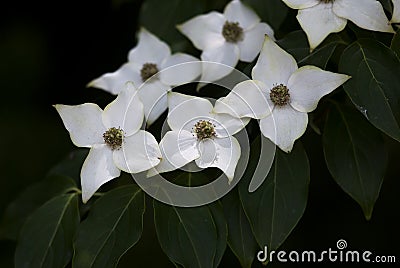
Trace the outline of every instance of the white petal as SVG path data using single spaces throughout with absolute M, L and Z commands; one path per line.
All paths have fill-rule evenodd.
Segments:
M 266 34 L 272 39 L 274 40 L 274 32 L 268 24 L 264 23 L 258 23 L 253 27 L 244 32 L 244 39 L 238 43 L 240 51 L 240 60 L 246 62 L 250 62 L 254 60 L 259 53 L 262 47 L 263 42 Z
M 202 65 L 202 72 L 201 81 L 206 82 L 212 82 L 220 79 L 232 72 L 234 68 L 237 64 L 239 59 L 239 47 L 235 44 L 224 42 L 221 46 L 217 47 L 209 48 L 203 51 L 201 55 L 201 60 L 208 62 L 214 62 L 218 64 L 206 64 L 208 63 Z
M 131 81 L 136 85 L 141 85 L 142 81 L 140 74 L 141 65 L 134 63 L 127 63 L 123 65 L 118 69 L 114 72 L 105 74 L 95 79 L 88 84 L 88 87 L 93 87 L 102 89 L 110 93 L 115 95 L 122 91 L 126 82 Z
M 223 171 L 228 178 L 229 182 L 233 180 L 235 169 L 241 154 L 241 149 L 239 143 L 235 137 L 228 137 L 226 138 L 207 139 L 199 143 L 198 147 L 200 152 L 200 158 L 196 159 L 196 164 L 201 168 L 216 167 Z
M 113 158 L 115 163 L 118 168 L 126 172 L 131 173 L 138 173 L 149 169 L 159 164 L 160 160 L 162 156 L 157 142 L 153 135 L 148 132 L 143 130 L 139 130 L 139 131 L 132 135 L 124 138 L 124 142 L 122 148 L 118 150 L 113 150 Z
M 164 42 L 163 42 L 154 35 L 149 32 L 146 29 L 142 28 L 141 29 L 138 36 L 138 42 L 137 46 L 130 51 L 128 57 L 129 61 L 137 64 L 141 66 L 146 63 L 151 63 L 159 65 L 163 62 L 163 60 L 170 56 L 171 52 L 169 46 Z
M 316 108 L 320 99 L 324 96 L 328 94 L 348 80 L 350 77 L 346 75 L 325 71 L 313 66 L 304 66 L 300 68 L 290 77 L 288 85 L 291 102 L 291 106 L 301 112 L 311 112 Z
M 124 131 L 124 135 L 127 136 L 131 135 L 139 130 L 143 123 L 144 115 L 143 105 L 139 97 L 137 90 L 132 83 L 128 82 L 125 86 L 125 90 L 121 91 L 115 100 L 106 106 L 102 115 L 103 122 L 105 127 L 110 128 L 114 127 L 116 128 L 120 128 Z
M 168 117 L 167 121 L 171 129 L 178 131 L 184 129 L 190 132 L 194 125 L 198 120 L 203 119 L 211 118 L 211 112 L 213 108 L 212 104 L 207 100 L 199 97 L 195 97 L 178 93 L 172 92 L 168 92 L 168 109 L 169 107 Z
M 343 30 L 347 24 L 347 20 L 338 16 L 333 12 L 331 3 L 326 4 L 322 3 L 311 8 L 299 10 L 297 18 L 302 28 L 305 32 L 308 38 L 311 50 L 315 49 L 330 33 L 339 32 Z
M 400 0 L 392 0 L 393 4 L 393 13 L 392 18 L 390 22 L 393 23 L 400 23 Z
M 102 115 L 102 110 L 95 104 L 89 103 L 85 104 L 73 106 L 65 105 L 56 105 L 54 106 L 60 115 L 65 127 L 70 134 L 71 139 L 74 144 L 79 147 L 90 147 L 95 144 L 99 144 L 104 142 L 103 137 L 102 137 L 106 129 L 102 122 L 101 113 Z
M 282 107 L 275 106 L 273 113 L 269 116 L 260 120 L 260 129 L 263 135 L 268 138 L 273 142 L 281 149 L 286 152 L 290 152 L 292 150 L 295 140 L 302 136 L 305 131 L 307 127 L 308 119 L 307 113 L 303 113 L 295 110 L 289 105 Z
M 267 87 L 271 89 L 274 85 L 281 84 L 287 85 L 288 80 L 290 76 L 297 68 L 297 64 L 294 58 L 289 54 L 281 48 L 269 37 L 265 35 L 263 46 L 256 64 L 252 70 L 252 77 L 253 79 L 262 81 Z
M 212 113 L 213 119 L 210 121 L 213 122 L 215 126 L 215 131 L 218 138 L 226 137 L 231 136 L 237 133 L 243 129 L 249 123 L 250 119 L 250 118 L 241 118 L 234 117 L 228 114 L 226 114 Z
M 218 113 L 226 113 L 239 118 L 245 117 L 249 117 L 259 119 L 267 116 L 271 113 L 273 105 L 270 100 L 267 94 L 269 94 L 269 90 L 264 83 L 256 80 L 248 80 L 237 84 L 227 96 L 217 100 L 215 106 L 214 111 Z
M 148 173 L 148 177 L 156 174 L 170 171 L 175 170 L 198 158 L 200 155 L 197 148 L 197 139 L 193 137 L 192 133 L 191 133 L 184 130 L 180 131 L 171 131 L 167 132 L 160 142 L 160 146 L 162 157 L 160 164 L 158 165 Z
M 158 119 L 160 115 L 166 111 L 167 107 L 167 93 L 171 87 L 162 83 L 158 80 L 152 80 L 145 83 L 140 87 L 139 92 L 139 96 L 144 106 L 144 112 L 146 119 L 147 125 L 151 125 L 154 121 Z
M 196 58 L 190 55 L 182 53 L 177 53 L 168 58 L 162 65 L 161 68 L 162 70 L 160 74 L 160 80 L 164 83 L 168 85 L 175 85 L 175 86 L 184 84 L 192 81 L 200 76 L 202 68 L 201 62 Z
M 316 5 L 320 3 L 320 0 L 282 0 L 283 2 L 291 8 L 294 9 L 303 9 L 311 7 Z
M 373 0 L 363 0 L 361 5 L 359 1 L 349 0 L 336 0 L 333 4 L 333 10 L 336 15 L 350 20 L 358 26 L 365 29 L 375 31 L 395 33 L 389 22 L 385 14 L 382 6 L 379 1 Z
M 239 22 L 239 26 L 243 28 L 243 29 L 247 29 L 253 26 L 259 22 L 260 22 L 260 19 L 254 11 L 247 6 L 242 3 L 238 0 L 233 0 L 225 7 L 224 12 L 225 18 L 230 22 Z
M 83 203 L 86 203 L 92 196 L 102 185 L 115 178 L 120 176 L 120 171 L 115 165 L 113 161 L 113 156 L 112 151 L 107 145 L 104 144 L 100 145 L 94 145 L 91 149 L 88 155 L 83 164 L 81 171 L 81 177 L 82 195 Z
M 200 50 L 203 50 L 210 47 L 221 46 L 225 41 L 222 35 L 222 28 L 225 22 L 225 18 L 222 14 L 213 11 L 207 14 L 197 16 L 189 20 L 182 24 L 177 26 L 178 30 L 179 30 L 191 40 L 194 46 Z

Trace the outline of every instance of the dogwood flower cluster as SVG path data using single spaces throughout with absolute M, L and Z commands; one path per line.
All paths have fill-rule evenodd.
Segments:
M 255 12 L 238 0 L 233 0 L 225 8 L 223 13 L 213 12 L 195 17 L 177 26 L 179 30 L 191 40 L 196 48 L 202 51 L 201 61 L 190 55 L 182 53 L 172 54 L 168 45 L 142 27 L 139 32 L 137 45 L 129 53 L 127 62 L 114 72 L 105 74 L 90 82 L 88 86 L 100 88 L 118 96 L 103 110 L 92 102 L 74 106 L 64 105 L 54 105 L 76 146 L 91 148 L 81 170 L 82 200 L 86 203 L 102 185 L 119 176 L 121 172 L 136 173 L 146 172 L 150 180 L 153 175 L 178 169 L 193 161 L 200 168 L 216 167 L 223 171 L 229 182 L 233 180 L 236 167 L 241 155 L 241 147 L 234 135 L 241 131 L 252 118 L 258 119 L 261 133 L 285 152 L 290 153 L 296 140 L 304 134 L 308 123 L 308 113 L 316 109 L 320 99 L 350 79 L 348 75 L 329 72 L 313 66 L 298 67 L 294 58 L 275 43 L 274 32 L 268 24 L 261 22 Z M 362 0 L 363 4 L 355 6 L 357 1 L 347 0 L 282 0 L 289 6 L 299 10 L 298 19 L 310 42 L 311 50 L 319 45 L 329 33 L 343 30 L 348 19 L 364 29 L 393 32 L 379 2 L 373 0 Z M 214 106 L 208 99 L 172 92 L 171 88 L 193 81 L 215 81 L 230 73 L 217 67 L 223 64 L 234 68 L 239 60 L 251 63 L 258 55 L 258 59 L 252 71 L 252 79 L 237 84 L 228 95 L 217 100 Z M 167 122 L 170 129 L 158 142 L 152 134 L 142 128 L 144 120 L 149 126 L 168 108 Z M 395 6 L 392 23 L 399 21 L 399 1 L 394 1 Z M 208 62 L 206 69 L 202 62 Z M 214 68 L 210 63 L 216 63 Z

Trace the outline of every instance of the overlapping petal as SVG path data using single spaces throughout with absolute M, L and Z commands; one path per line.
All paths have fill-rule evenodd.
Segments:
M 333 10 L 331 3 L 325 4 L 324 2 L 313 7 L 299 10 L 297 18 L 302 28 L 305 32 L 309 41 L 310 47 L 311 50 L 315 49 L 330 33 L 338 32 L 343 30 L 347 24 L 347 20 L 345 18 L 337 16 Z M 352 10 L 353 13 L 358 13 L 354 10 Z
M 239 59 L 240 53 L 239 47 L 235 44 L 227 42 L 223 42 L 222 45 L 206 49 L 201 55 L 201 58 L 203 61 L 220 63 L 227 66 L 222 66 L 218 64 L 207 64 L 203 65 L 202 72 L 201 81 L 209 82 L 218 80 L 222 78 L 232 72 L 234 68 L 237 64 Z M 233 68 L 225 68 L 229 66 Z
M 94 87 L 102 89 L 112 94 L 116 95 L 121 92 L 124 88 L 126 82 L 129 81 L 133 82 L 135 85 L 139 85 L 142 83 L 142 79 L 140 75 L 140 70 L 142 66 L 133 62 L 129 62 L 124 64 L 116 71 L 111 73 L 107 73 L 91 81 L 88 85 L 88 87 Z
M 65 105 L 56 105 L 54 106 L 61 117 L 65 127 L 70 134 L 71 139 L 74 144 L 79 147 L 91 147 L 95 144 L 99 144 L 103 143 L 103 138 L 102 136 L 106 129 L 102 121 L 102 110 L 95 104 L 89 103 L 85 104 L 73 106 Z
M 283 2 L 291 8 L 294 9 L 303 9 L 307 8 L 312 7 L 320 3 L 320 0 L 282 0 Z
M 259 119 L 267 116 L 271 113 L 273 105 L 270 100 L 267 96 L 269 90 L 265 84 L 259 81 L 255 80 L 248 80 L 237 84 L 227 96 L 217 100 L 214 109 L 215 112 L 220 113 L 226 113 L 239 118 L 245 117 L 249 117 Z
M 324 96 L 328 94 L 348 80 L 350 77 L 346 75 L 325 71 L 313 66 L 303 66 L 293 73 L 289 80 L 288 84 L 291 100 L 291 106 L 301 112 L 311 112 L 316 108 L 320 99 Z
M 295 140 L 302 136 L 305 131 L 307 127 L 308 119 L 307 113 L 300 112 L 294 109 L 289 105 L 287 105 L 282 107 L 276 106 L 273 111 L 271 115 L 260 120 L 260 129 L 263 135 L 268 138 L 278 146 L 282 150 L 286 152 L 290 152 L 292 150 Z
M 114 178 L 119 177 L 120 175 L 120 171 L 115 165 L 113 159 L 113 152 L 107 145 L 103 144 L 95 144 L 91 149 L 88 155 L 83 164 L 81 171 L 82 200 L 85 204 L 101 186 Z
M 167 92 L 172 88 L 168 85 L 162 83 L 156 79 L 149 82 L 147 82 L 142 85 L 139 90 L 139 96 L 144 106 L 144 113 L 147 123 L 147 125 L 151 125 L 160 115 L 166 111 L 167 107 Z
M 211 118 L 211 113 L 213 108 L 212 104 L 208 100 L 201 98 L 182 94 L 173 92 L 169 92 L 168 95 L 168 103 L 169 111 L 167 120 L 169 125 L 172 130 L 178 130 L 185 129 L 186 131 L 190 131 L 196 122 L 200 119 Z
M 400 23 L 400 0 L 392 0 L 393 4 L 393 11 L 392 18 L 390 22 L 393 23 Z
M 131 173 L 138 173 L 149 169 L 155 166 L 159 163 L 162 156 L 157 142 L 153 135 L 148 132 L 143 130 L 139 130 L 139 131 L 132 135 L 124 138 L 124 142 L 122 148 L 118 150 L 114 150 L 113 155 L 113 159 L 116 166 L 120 169 L 126 172 Z
M 198 166 L 202 168 L 212 167 L 216 167 L 223 171 L 228 178 L 229 182 L 233 180 L 234 174 L 238 161 L 240 157 L 241 153 L 240 145 L 236 138 L 232 137 L 225 137 L 227 138 L 208 139 L 200 142 L 199 145 L 200 157 L 195 161 Z
M 263 82 L 270 89 L 274 86 L 278 84 L 282 84 L 286 85 L 288 81 L 290 76 L 297 68 L 297 64 L 294 58 L 289 54 L 278 46 L 270 37 L 266 36 L 264 43 L 257 62 L 252 71 L 252 78 Z
M 159 146 L 162 154 L 162 158 L 159 164 L 153 169 L 149 170 L 148 176 L 154 176 L 155 174 L 175 170 L 200 157 L 199 152 L 197 148 L 197 141 L 195 137 L 188 131 L 183 130 L 181 131 L 170 131 L 166 133 L 160 142 Z
M 380 2 L 375 0 L 363 0 L 361 5 L 360 1 L 348 0 L 336 0 L 333 4 L 333 11 L 336 15 L 350 20 L 354 23 L 361 28 L 376 31 L 395 33 L 389 22 L 385 14 L 382 6 Z
M 254 11 L 250 8 L 244 5 L 241 1 L 237 0 L 233 0 L 225 7 L 224 11 L 224 15 L 227 21 L 232 22 L 238 22 L 240 27 L 241 27 L 245 30 L 254 26 L 261 21 L 260 20 L 260 19 Z
M 165 60 L 161 66 L 161 71 L 159 77 L 162 82 L 167 85 L 180 85 L 191 82 L 195 79 L 200 76 L 202 70 L 202 66 L 200 61 L 196 58 L 190 55 L 182 53 L 177 53 L 169 57 Z
M 209 48 L 221 46 L 225 41 L 221 33 L 222 32 L 222 28 L 225 22 L 225 18 L 222 14 L 213 11 L 207 14 L 197 16 L 189 20 L 184 23 L 177 26 L 177 28 L 193 42 L 194 46 L 200 50 L 203 50 Z
M 266 34 L 272 39 L 274 39 L 274 32 L 272 28 L 268 24 L 264 23 L 257 23 L 255 26 L 245 31 L 244 35 L 244 39 L 237 44 L 240 50 L 240 60 L 246 62 L 250 62 L 254 60 L 260 51 Z
M 159 65 L 163 62 L 163 60 L 170 56 L 171 52 L 169 47 L 166 43 L 162 41 L 157 37 L 145 29 L 141 27 L 138 37 L 138 45 L 129 52 L 128 57 L 129 62 L 133 62 L 141 66 L 146 63 L 151 63 Z
M 127 136 L 131 135 L 139 130 L 142 125 L 144 116 L 144 110 L 143 105 L 139 97 L 137 90 L 132 83 L 128 82 L 125 89 L 119 94 L 115 100 L 106 106 L 102 115 L 102 119 L 105 127 L 110 128 L 114 127 L 123 129 L 125 135 Z

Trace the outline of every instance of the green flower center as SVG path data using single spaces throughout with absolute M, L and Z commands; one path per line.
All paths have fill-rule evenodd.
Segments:
M 282 84 L 280 84 L 273 87 L 270 92 L 270 98 L 272 102 L 276 105 L 281 106 L 283 106 L 289 103 L 290 102 L 290 98 L 289 89 L 285 86 Z
M 215 127 L 216 126 L 209 121 L 205 120 L 200 120 L 194 125 L 193 130 L 197 137 L 197 139 L 201 141 L 202 140 L 210 138 L 216 137 Z
M 104 141 L 112 150 L 119 149 L 121 148 L 123 141 L 124 137 L 124 133 L 122 129 L 113 127 L 109 129 L 103 134 Z
M 320 0 L 320 2 L 327 3 L 332 3 L 336 0 Z
M 225 39 L 227 42 L 236 43 L 239 41 L 243 40 L 243 28 L 239 26 L 239 23 L 237 22 L 232 22 L 226 21 L 224 25 L 222 30 L 222 34 Z
M 146 63 L 144 64 L 143 65 L 141 71 L 140 70 L 142 81 L 144 82 L 151 77 L 159 72 L 159 71 L 156 64 L 152 63 Z

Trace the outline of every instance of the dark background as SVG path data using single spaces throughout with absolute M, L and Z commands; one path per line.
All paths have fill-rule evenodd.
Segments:
M 138 29 L 138 17 L 142 1 L 78 1 L 72 1 L 48 3 L 9 1 L 7 6 L 1 6 L 0 27 L 0 92 L 1 96 L 0 115 L 1 125 L 0 144 L 1 148 L 0 211 L 1 216 L 6 207 L 25 187 L 43 178 L 48 170 L 70 152 L 74 147 L 58 115 L 52 105 L 58 103 L 64 104 L 97 103 L 102 106 L 114 98 L 103 91 L 85 87 L 89 81 L 106 72 L 115 70 L 126 61 L 127 53 L 136 43 L 135 34 Z M 310 130 L 302 139 L 310 159 L 311 179 L 309 201 L 305 214 L 281 248 L 283 250 L 311 250 L 320 251 L 336 247 L 337 239 L 345 239 L 350 250 L 369 250 L 378 255 L 394 255 L 400 263 L 399 201 L 399 145 L 387 138 L 387 145 L 390 150 L 390 161 L 384 183 L 371 220 L 366 222 L 359 206 L 333 181 L 321 160 L 323 156 L 319 137 Z M 140 242 L 123 257 L 119 267 L 173 267 L 159 247 L 154 231 L 151 212 L 148 208 L 145 219 L 144 234 Z M 0 267 L 13 267 L 14 241 L 0 240 Z M 220 267 L 239 267 L 238 262 L 228 248 Z M 294 264 L 274 264 L 270 267 L 299 267 Z M 255 267 L 262 266 L 255 261 Z M 370 267 L 384 267 L 376 264 Z

